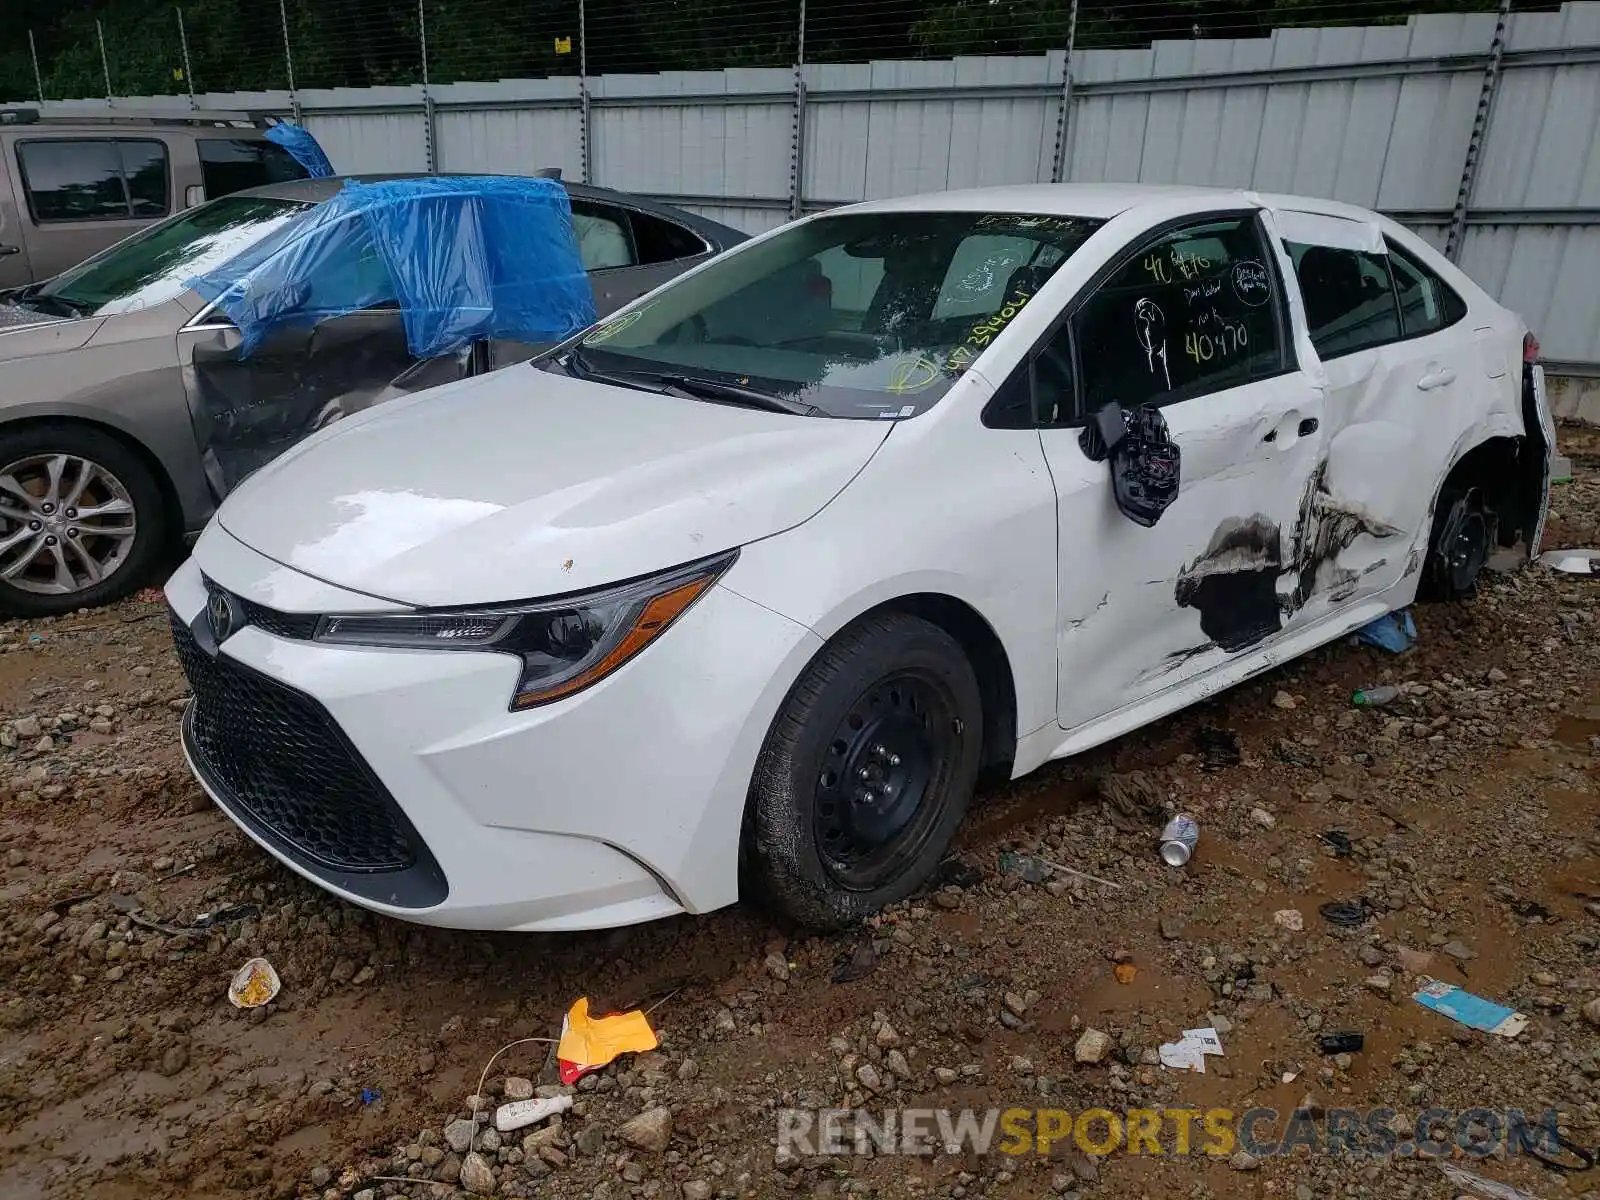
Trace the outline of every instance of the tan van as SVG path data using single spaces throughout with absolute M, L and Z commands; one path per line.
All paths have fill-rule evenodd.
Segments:
M 265 120 L 245 113 L 215 112 L 163 115 L 110 111 L 103 115 L 47 116 L 32 108 L 0 108 L 0 291 L 54 276 L 147 225 L 213 198 L 256 186 L 305 178 L 308 172 L 282 147 L 264 137 Z

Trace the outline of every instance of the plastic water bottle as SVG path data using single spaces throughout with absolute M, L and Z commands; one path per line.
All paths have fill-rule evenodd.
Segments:
M 1173 866 L 1184 866 L 1189 860 L 1198 841 L 1199 827 L 1197 820 L 1189 814 L 1181 813 L 1171 819 L 1161 833 L 1160 855 L 1167 864 Z
M 1384 685 L 1379 687 L 1356 690 L 1352 698 L 1353 704 L 1358 707 L 1380 707 L 1391 703 L 1400 697 L 1401 693 L 1399 688 L 1393 685 Z

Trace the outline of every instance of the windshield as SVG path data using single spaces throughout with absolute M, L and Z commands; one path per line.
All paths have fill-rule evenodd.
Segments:
M 314 207 L 303 202 L 259 197 L 223 197 L 140 232 L 53 279 L 25 300 L 36 308 L 60 310 L 64 315 L 103 316 L 134 311 L 169 301 L 186 290 L 186 282 L 217 267 Z
M 796 225 L 763 242 L 735 251 L 595 329 L 578 344 L 578 368 L 623 381 L 709 382 L 765 392 L 826 415 L 853 418 L 908 417 L 929 409 L 1101 222 L 1070 216 L 993 213 L 897 213 L 829 215 Z

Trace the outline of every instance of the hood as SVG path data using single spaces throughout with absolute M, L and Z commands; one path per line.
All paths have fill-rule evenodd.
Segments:
M 36 312 L 24 306 L 0 303 L 0 361 L 14 360 L 45 354 L 75 350 L 86 344 L 103 322 L 101 318 L 66 319 Z
M 571 379 L 525 365 L 419 393 L 338 422 L 251 475 L 223 504 L 216 519 L 231 535 L 265 556 L 333 584 L 405 604 L 424 606 L 482 604 L 539 598 L 611 584 L 714 554 L 790 528 L 818 512 L 860 471 L 890 431 L 887 424 L 771 413 Z

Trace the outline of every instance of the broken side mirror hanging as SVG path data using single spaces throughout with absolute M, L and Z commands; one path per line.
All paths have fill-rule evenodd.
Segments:
M 1079 436 L 1083 452 L 1093 461 L 1109 461 L 1113 492 L 1119 510 L 1129 519 L 1146 528 L 1154 525 L 1178 495 L 1181 475 L 1181 453 L 1159 409 L 1147 404 L 1129 412 L 1113 401 L 1098 410 Z

